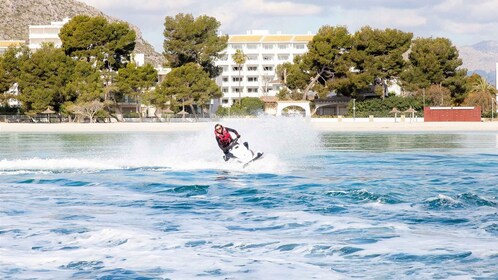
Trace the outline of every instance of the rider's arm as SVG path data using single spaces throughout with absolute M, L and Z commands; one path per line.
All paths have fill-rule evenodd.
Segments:
M 240 137 L 240 135 L 236 130 L 231 128 L 225 127 L 225 128 L 228 132 L 232 132 L 233 133 L 238 137 Z

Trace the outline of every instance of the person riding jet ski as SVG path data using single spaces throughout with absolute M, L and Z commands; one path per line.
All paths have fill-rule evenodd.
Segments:
M 225 161 L 228 161 L 229 159 L 234 157 L 235 156 L 229 152 L 230 145 L 234 140 L 232 137 L 231 133 L 236 134 L 234 135 L 238 138 L 236 139 L 240 138 L 240 134 L 234 129 L 228 127 L 224 127 L 220 124 L 216 124 L 215 127 L 214 134 L 215 132 L 215 138 L 221 150 L 223 151 L 224 155 L 223 157 Z M 248 143 L 244 141 L 244 145 L 247 149 L 248 147 Z

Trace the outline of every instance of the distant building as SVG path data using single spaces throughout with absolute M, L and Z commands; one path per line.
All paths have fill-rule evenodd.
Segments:
M 29 49 L 36 50 L 40 48 L 42 43 L 54 43 L 55 47 L 59 48 L 62 46 L 62 42 L 59 36 L 60 31 L 65 24 L 69 22 L 70 18 L 65 18 L 61 21 L 57 21 L 53 22 L 49 25 L 29 25 Z M 133 53 L 131 59 L 139 66 L 143 66 L 145 63 L 145 55 L 142 53 Z
M 55 47 L 61 47 L 62 43 L 59 37 L 59 33 L 61 29 L 65 23 L 69 22 L 69 18 L 65 18 L 61 21 L 51 22 L 51 25 L 29 25 L 29 49 L 35 50 L 41 48 L 41 43 L 50 43 L 48 42 L 54 43 Z
M 132 55 L 132 59 L 137 66 L 140 67 L 145 65 L 145 55 L 142 53 L 133 53 Z
M 27 43 L 23 40 L 0 40 L 0 54 L 4 53 L 8 48 L 12 46 L 14 47 L 18 47 Z
M 20 107 L 21 105 L 20 101 L 17 99 L 16 98 L 19 94 L 20 93 L 19 90 L 18 83 L 14 83 L 5 94 L 7 94 L 11 96 L 12 97 L 8 99 L 7 103 L 9 107 Z
M 498 63 L 496 63 L 495 70 L 496 80 L 495 78 L 496 83 L 495 81 L 496 85 L 495 86 L 498 91 Z
M 228 44 L 221 59 L 216 61 L 216 65 L 222 67 L 222 74 L 215 79 L 222 91 L 223 95 L 221 102 L 221 106 L 229 106 L 239 99 L 239 92 L 241 98 L 250 97 L 275 96 L 281 88 L 281 82 L 277 80 L 275 72 L 277 65 L 287 62 L 292 62 L 295 56 L 307 52 L 307 45 L 312 39 L 314 35 L 308 34 L 271 34 L 266 30 L 253 30 L 244 35 L 229 35 Z M 239 66 L 232 60 L 232 55 L 236 53 L 236 50 L 241 50 L 246 56 L 246 61 L 239 71 Z

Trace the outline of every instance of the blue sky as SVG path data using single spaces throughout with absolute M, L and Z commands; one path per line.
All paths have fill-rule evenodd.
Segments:
M 268 30 L 272 33 L 316 33 L 322 25 L 346 26 L 351 34 L 366 25 L 379 29 L 394 28 L 413 33 L 415 37 L 447 37 L 457 46 L 471 45 L 484 40 L 498 40 L 498 0 L 476 0 L 472 1 L 454 0 L 354 0 L 284 0 L 135 0 L 78 0 L 96 8 L 113 17 L 127 21 L 139 27 L 145 40 L 152 44 L 157 51 L 162 51 L 164 20 L 165 16 L 173 16 L 179 13 L 188 13 L 195 16 L 206 15 L 216 18 L 221 24 L 220 31 L 226 34 L 245 34 L 248 30 L 259 29 Z

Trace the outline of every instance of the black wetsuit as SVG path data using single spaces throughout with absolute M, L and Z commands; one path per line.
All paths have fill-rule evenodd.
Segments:
M 215 130 L 215 138 L 220 148 L 224 153 L 226 156 L 229 152 L 228 147 L 233 140 L 230 134 L 230 132 L 234 133 L 237 137 L 240 137 L 239 133 L 234 129 L 226 127 L 223 127 L 222 133 L 217 133 Z

